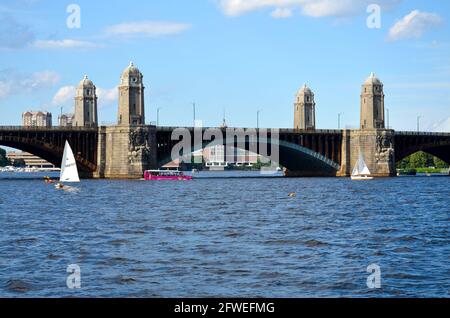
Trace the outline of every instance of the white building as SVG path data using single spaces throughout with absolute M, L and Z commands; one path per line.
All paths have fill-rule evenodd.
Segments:
M 22 114 L 22 118 L 23 126 L 26 127 L 52 127 L 52 114 L 48 112 L 40 112 L 42 111 L 37 112 L 27 111 L 29 112 L 25 112 Z
M 226 167 L 230 165 L 243 166 L 245 165 L 250 166 L 257 163 L 260 156 L 247 150 L 236 148 L 226 149 L 224 145 L 214 145 L 216 146 L 206 148 L 203 152 L 204 161 L 207 167 L 213 167 L 222 168 Z
M 225 159 L 225 149 L 224 145 L 216 145 L 212 147 L 208 147 L 203 150 L 203 156 L 205 163 L 206 166 L 212 168 L 222 168 L 222 169 L 228 165 Z
M 59 116 L 58 117 L 59 126 L 61 127 L 72 127 L 73 125 L 74 119 L 74 115 L 72 114 L 63 114 Z
M 47 161 L 27 152 L 9 152 L 7 153 L 7 157 L 13 164 L 15 160 L 16 161 L 24 161 L 27 168 L 55 168 L 55 166 Z

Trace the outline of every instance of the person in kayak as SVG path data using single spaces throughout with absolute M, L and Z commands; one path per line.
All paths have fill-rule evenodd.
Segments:
M 46 184 L 51 184 L 55 182 L 49 178 L 51 177 L 46 176 L 45 175 L 44 180 Z

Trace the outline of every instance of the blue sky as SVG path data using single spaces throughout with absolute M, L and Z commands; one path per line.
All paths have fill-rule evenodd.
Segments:
M 197 103 L 197 119 L 203 119 L 205 127 L 221 124 L 224 108 L 229 126 L 256 127 L 256 111 L 261 110 L 261 126 L 291 128 L 293 124 L 293 102 L 296 91 L 306 82 L 316 94 L 318 128 L 337 128 L 337 113 L 344 113 L 343 126 L 355 127 L 359 126 L 359 99 L 361 83 L 374 71 L 385 84 L 386 106 L 390 111 L 390 125 L 397 130 L 416 130 L 416 117 L 421 114 L 423 130 L 450 130 L 450 5 L 449 1 L 379 0 L 381 11 L 381 29 L 367 28 L 367 5 L 376 1 L 356 0 L 231 0 L 100 1 L 0 0 L 0 125 L 18 125 L 21 121 L 21 112 L 28 110 L 49 110 L 57 117 L 61 105 L 67 113 L 73 109 L 73 88 L 87 73 L 99 89 L 100 122 L 115 123 L 117 110 L 116 88 L 122 71 L 132 60 L 143 73 L 146 87 L 146 122 L 156 121 L 156 109 L 161 106 L 160 123 L 164 125 L 192 125 L 192 101 Z M 67 28 L 67 6 L 73 2 L 80 7 L 81 28 Z

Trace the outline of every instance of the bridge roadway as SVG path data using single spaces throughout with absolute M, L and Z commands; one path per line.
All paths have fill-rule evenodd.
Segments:
M 323 171 L 327 176 L 345 168 L 341 175 L 349 174 L 349 167 L 355 160 L 356 147 L 361 151 L 361 145 L 376 149 L 370 153 L 364 150 L 370 157 L 372 153 L 382 153 L 391 147 L 394 153 L 393 160 L 396 162 L 418 151 L 425 151 L 450 164 L 450 133 L 406 132 L 386 130 L 371 132 L 355 130 L 309 130 L 279 129 L 280 164 L 292 170 L 305 169 L 310 169 L 313 176 L 317 172 Z M 165 127 L 145 126 L 133 127 L 113 126 L 94 128 L 64 127 L 42 128 L 34 127 L 0 126 L 0 145 L 18 149 L 31 153 L 59 166 L 62 156 L 65 141 L 68 140 L 74 151 L 79 168 L 87 176 L 99 170 L 99 163 L 106 150 L 101 147 L 99 139 L 103 132 L 110 130 L 122 135 L 120 147 L 123 153 L 127 153 L 132 139 L 132 133 L 135 129 L 148 131 L 145 135 L 148 141 L 144 143 L 150 145 L 148 150 L 156 160 L 151 164 L 142 166 L 151 166 L 155 168 L 162 163 L 169 157 L 173 147 L 178 141 L 172 140 L 172 132 L 178 128 L 186 128 L 192 134 L 195 128 L 189 127 Z M 222 133 L 225 139 L 227 129 L 210 128 Z M 272 143 L 270 130 L 269 129 L 267 143 Z M 368 161 L 377 162 L 378 158 L 372 160 L 368 157 Z M 192 148 L 200 146 L 192 142 Z M 114 161 L 114 157 L 109 152 L 110 159 Z M 126 164 L 124 154 L 122 165 Z M 368 137 L 371 143 L 364 142 Z M 113 145 L 118 143 L 113 140 Z

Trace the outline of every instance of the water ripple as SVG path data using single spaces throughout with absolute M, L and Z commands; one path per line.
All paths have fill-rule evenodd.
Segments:
M 10 180 L 0 182 L 0 221 L 2 225 L 0 236 L 0 297 L 74 297 L 78 296 L 139 297 L 241 297 L 449 297 L 450 213 L 449 178 L 399 178 L 375 180 L 369 183 L 354 183 L 347 179 L 264 179 L 202 179 L 184 183 L 157 183 L 134 181 L 89 180 L 82 182 L 77 193 L 61 193 L 45 185 L 39 180 Z M 74 291 L 66 287 L 68 264 L 77 264 L 81 267 L 82 289 Z M 371 264 L 379 264 L 382 275 L 382 290 L 367 289 L 367 267 Z M 18 189 L 27 196 L 13 196 Z M 296 198 L 287 197 L 290 192 L 298 193 Z

